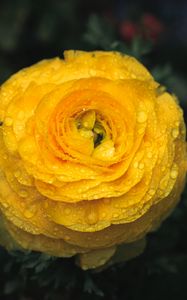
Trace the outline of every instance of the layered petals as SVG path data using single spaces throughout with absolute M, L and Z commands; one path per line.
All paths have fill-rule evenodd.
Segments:
M 119 252 L 116 246 L 124 244 L 124 254 L 128 260 L 128 253 L 137 253 L 143 250 L 143 239 L 147 233 L 155 229 L 177 204 L 184 186 L 187 163 L 184 120 L 182 111 L 174 96 L 162 90 L 145 68 L 133 58 L 116 52 L 101 52 L 66 51 L 63 60 L 58 58 L 42 61 L 13 75 L 0 89 L 0 122 L 0 194 L 1 228 L 5 228 L 8 239 L 0 236 L 0 242 L 9 249 L 18 247 L 40 251 L 61 257 L 67 257 L 79 254 L 78 262 L 83 269 L 99 267 L 105 263 Z

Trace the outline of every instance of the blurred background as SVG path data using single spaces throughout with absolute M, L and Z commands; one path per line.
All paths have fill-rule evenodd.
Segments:
M 176 93 L 184 104 L 187 91 L 185 78 L 187 68 L 187 0 L 182 0 L 178 1 L 170 0 L 132 0 L 48 0 L 0 0 L 0 84 L 14 72 L 26 66 L 28 66 L 44 58 L 48 58 L 58 56 L 62 57 L 64 49 L 78 49 L 91 50 L 95 49 L 118 50 L 135 56 L 144 62 L 160 82 L 164 83 Z
M 0 0 L 0 83 L 4 82 L 11 74 L 42 59 L 57 56 L 63 57 L 63 50 L 69 49 L 96 50 L 94 49 L 114 50 L 133 55 L 143 62 L 161 84 L 166 85 L 169 91 L 177 95 L 186 115 L 187 109 L 187 0 L 133 0 L 15 0 Z M 35 253 L 24 257 L 17 254 L 9 255 L 1 248 L 0 253 L 0 300 L 44 300 L 50 299 L 54 300 L 85 299 L 130 300 L 145 299 L 154 300 L 158 299 L 187 300 L 187 200 L 184 192 L 182 201 L 173 214 L 156 233 L 152 234 L 148 237 L 148 244 L 144 254 L 128 263 L 112 267 L 100 273 L 89 272 L 83 272 L 74 265 L 73 261 L 57 260 Z

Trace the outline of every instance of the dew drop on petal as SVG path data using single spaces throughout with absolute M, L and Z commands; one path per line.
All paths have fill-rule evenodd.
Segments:
M 147 118 L 147 114 L 143 111 L 139 111 L 141 112 L 138 112 L 137 116 L 137 120 L 139 123 L 143 123 L 146 122 Z
M 24 214 L 24 215 L 27 219 L 31 218 L 35 215 L 36 211 L 37 208 L 35 204 L 30 204 L 29 208 L 26 208 L 23 214 Z
M 53 234 L 55 234 L 56 235 L 58 231 L 58 227 L 54 227 L 53 230 Z
M 5 201 L 4 203 L 3 201 L 2 206 L 7 209 L 9 206 Z
M 21 174 L 20 170 L 18 170 L 14 172 L 14 176 L 17 178 L 21 176 Z
M 97 223 L 98 219 L 98 214 L 97 216 L 96 212 L 92 211 L 91 212 L 90 211 L 86 217 L 87 221 L 87 222 L 89 225 L 93 225 Z
M 144 163 L 140 163 L 138 167 L 138 168 L 142 170 L 143 168 L 144 170 Z
M 162 180 L 160 183 L 159 187 L 161 187 L 159 188 L 163 190 L 167 187 L 168 181 L 167 180 Z
M 148 158 L 152 158 L 153 155 L 152 152 L 148 152 L 147 156 Z
M 67 235 L 66 234 L 64 238 L 66 241 L 70 240 L 70 237 Z
M 20 190 L 19 195 L 20 193 L 20 196 L 25 198 L 28 197 L 28 192 L 25 190 Z
M 134 168 L 137 168 L 138 166 L 138 162 L 136 162 L 138 161 L 134 162 Z
M 28 219 L 33 217 L 34 213 L 34 211 L 29 210 L 25 210 L 24 212 L 24 216 Z
M 180 124 L 180 122 L 178 121 L 175 122 L 176 127 L 178 127 Z
M 106 262 L 106 258 L 100 258 L 98 263 L 100 264 L 98 265 L 102 265 Z
M 155 193 L 156 192 L 155 189 L 150 189 L 148 192 L 149 195 L 153 196 Z
M 172 179 L 176 179 L 178 175 L 178 171 L 175 169 L 176 170 L 172 170 L 170 174 L 170 176 Z
M 144 128 L 142 128 L 138 130 L 138 134 L 143 134 L 144 132 Z
M 173 138 L 177 138 L 179 134 L 179 129 L 178 128 L 174 128 L 172 131 L 172 136 Z
M 119 216 L 116 212 L 114 215 L 113 213 L 113 217 L 116 218 Z

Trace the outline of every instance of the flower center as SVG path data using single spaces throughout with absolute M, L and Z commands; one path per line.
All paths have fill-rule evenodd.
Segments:
M 98 158 L 102 160 L 106 160 L 110 159 L 114 156 L 115 152 L 114 143 L 112 140 L 112 136 L 111 135 L 109 126 L 105 120 L 103 119 L 101 115 L 97 113 L 93 110 L 87 110 L 82 113 L 77 117 L 75 122 L 76 124 L 77 129 L 80 135 L 87 140 L 87 146 L 90 140 L 93 146 L 91 155 L 96 158 Z
M 104 128 L 100 122 L 97 118 L 97 116 L 94 110 L 89 110 L 81 114 L 76 120 L 77 128 L 81 136 L 85 137 L 86 138 L 93 138 L 94 144 L 94 148 L 101 144 L 101 143 L 106 136 L 106 132 Z

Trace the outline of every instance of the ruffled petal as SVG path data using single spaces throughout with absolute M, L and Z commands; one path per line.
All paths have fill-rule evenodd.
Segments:
M 0 122 L 0 194 L 1 230 L 0 243 L 9 249 L 19 248 L 40 251 L 57 256 L 67 257 L 79 254 L 78 262 L 83 269 L 103 266 L 106 262 L 119 260 L 123 251 L 126 260 L 143 250 L 144 244 L 143 240 L 147 233 L 156 229 L 176 205 L 180 198 L 184 185 L 187 166 L 187 155 L 185 138 L 186 132 L 182 111 L 173 95 L 161 90 L 145 67 L 131 57 L 115 52 L 105 52 L 101 51 L 87 52 L 65 50 L 64 59 L 57 58 L 40 62 L 13 75 L 0 89 Z

